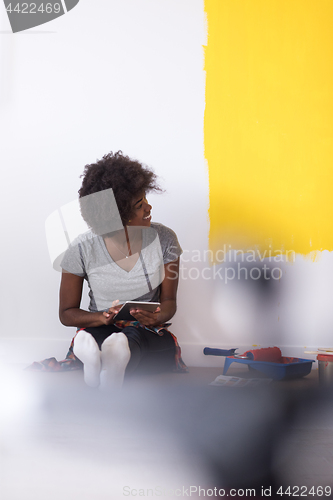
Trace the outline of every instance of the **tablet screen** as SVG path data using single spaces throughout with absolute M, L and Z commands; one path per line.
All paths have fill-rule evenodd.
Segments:
M 145 310 L 150 312 L 154 312 L 159 305 L 160 307 L 160 303 L 156 302 L 148 302 L 132 301 L 128 301 L 124 303 L 122 307 L 119 311 L 114 318 L 114 321 L 125 320 L 132 321 L 136 321 L 136 317 L 135 319 L 130 313 L 130 309 L 140 309 Z

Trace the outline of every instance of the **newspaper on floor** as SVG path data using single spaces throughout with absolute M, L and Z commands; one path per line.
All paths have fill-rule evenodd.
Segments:
M 209 384 L 215 386 L 239 387 L 255 387 L 260 386 L 267 385 L 272 382 L 273 379 L 267 378 L 243 378 L 223 375 L 219 375 L 214 381 Z

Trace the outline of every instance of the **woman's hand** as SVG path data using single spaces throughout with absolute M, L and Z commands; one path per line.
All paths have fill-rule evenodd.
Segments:
M 153 312 L 137 309 L 132 309 L 130 310 L 130 314 L 138 321 L 143 325 L 145 325 L 149 327 L 151 327 L 159 325 L 163 323 L 163 316 L 161 312 L 161 308 L 158 306 L 156 310 Z
M 61 322 L 66 326 L 73 326 L 79 328 L 98 327 L 104 325 L 109 325 L 113 323 L 113 318 L 120 308 L 119 300 L 113 302 L 111 307 L 108 311 L 102 312 L 90 312 L 80 309 L 83 282 L 83 278 L 63 271 L 60 289 L 60 297 L 59 314 Z
M 157 326 L 168 322 L 174 315 L 176 311 L 176 298 L 179 273 L 179 257 L 177 260 L 169 263 L 164 266 L 165 272 L 164 280 L 161 284 L 160 295 L 160 301 L 161 305 L 153 313 L 137 309 L 132 309 L 130 312 L 133 317 L 142 324 L 151 327 Z
M 102 316 L 102 321 L 104 325 L 109 325 L 113 323 L 113 320 L 115 316 L 118 312 L 122 306 L 123 305 L 117 305 L 119 302 L 119 300 L 116 300 L 112 302 L 112 304 L 111 308 L 108 309 L 108 311 L 103 311 Z

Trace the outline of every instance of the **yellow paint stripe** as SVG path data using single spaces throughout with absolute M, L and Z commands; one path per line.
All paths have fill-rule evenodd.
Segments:
M 208 162 L 210 187 L 210 244 L 213 249 L 226 243 L 240 249 L 257 248 L 263 252 L 269 248 L 306 254 L 314 250 L 333 250 L 333 11 L 333 0 L 205 0 L 208 25 L 208 42 L 205 52 L 206 90 L 206 105 L 204 127 L 205 155 Z

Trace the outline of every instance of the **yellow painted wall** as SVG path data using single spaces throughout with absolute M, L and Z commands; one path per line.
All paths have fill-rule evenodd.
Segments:
M 210 245 L 215 249 L 226 243 L 237 249 L 258 248 L 262 253 L 270 247 L 274 250 L 291 250 L 304 254 L 317 250 L 333 250 L 333 0 L 205 0 L 208 25 L 208 40 L 205 59 L 206 81 L 206 104 L 204 128 L 205 154 L 208 163 L 210 187 Z

